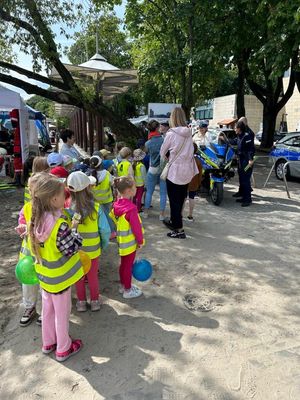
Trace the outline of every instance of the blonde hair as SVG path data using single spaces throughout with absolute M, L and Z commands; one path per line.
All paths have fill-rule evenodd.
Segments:
M 34 158 L 32 168 L 32 172 L 33 174 L 45 171 L 46 172 L 48 172 L 50 168 L 49 167 L 46 157 L 45 157 L 38 156 Z
M 179 127 L 183 126 L 183 127 L 187 126 L 186 116 L 184 110 L 180 107 L 175 107 L 172 111 L 171 113 L 169 122 L 170 128 Z
M 74 203 L 74 211 L 80 214 L 81 216 L 81 223 L 83 223 L 84 219 L 88 217 L 89 217 L 94 220 L 97 218 L 95 207 L 94 197 L 90 187 L 88 187 L 83 190 L 76 192 L 70 191 L 71 193 L 72 203 Z
M 32 251 L 39 261 L 41 261 L 39 250 L 39 242 L 36 236 L 35 232 L 41 223 L 46 212 L 52 212 L 56 211 L 52 204 L 53 198 L 59 194 L 64 190 L 64 184 L 58 180 L 58 179 L 47 174 L 43 174 L 41 173 L 39 177 L 35 176 L 35 181 L 32 200 L 32 214 L 29 227 L 29 236 L 31 241 Z
M 123 176 L 114 179 L 114 185 L 120 194 L 123 194 L 127 189 L 131 189 L 135 184 L 135 180 L 131 177 L 127 176 Z
M 31 176 L 28 181 L 28 187 L 31 197 L 35 196 L 34 195 L 34 191 L 36 183 L 40 180 L 44 180 L 48 178 L 49 176 L 50 175 L 46 172 L 40 172 L 32 175 Z

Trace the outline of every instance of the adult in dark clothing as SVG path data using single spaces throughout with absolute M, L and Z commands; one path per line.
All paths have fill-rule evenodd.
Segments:
M 254 135 L 246 131 L 246 125 L 242 122 L 238 122 L 236 126 L 237 140 L 236 139 L 237 147 L 238 164 L 239 184 L 239 191 L 232 196 L 235 197 L 241 197 L 235 201 L 240 202 L 242 207 L 246 207 L 251 205 L 252 201 L 251 196 L 251 191 L 252 191 L 250 182 L 253 169 L 253 159 L 255 152 L 254 139 Z M 250 167 L 245 171 L 245 168 L 248 166 Z
M 246 128 L 246 132 L 252 135 L 254 140 L 255 135 L 252 129 L 249 127 L 247 118 L 244 116 L 240 118 L 239 118 L 238 122 L 243 122 Z

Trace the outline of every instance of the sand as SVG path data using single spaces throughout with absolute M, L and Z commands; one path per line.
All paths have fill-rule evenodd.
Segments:
M 300 188 L 299 182 L 290 182 L 292 200 L 287 198 L 283 184 L 273 177 L 266 190 L 261 187 L 269 169 L 261 162 L 257 162 L 255 176 L 254 205 L 244 209 L 231 198 L 236 189 L 237 178 L 227 184 L 224 202 L 217 208 L 203 197 L 196 199 L 195 223 L 185 223 L 188 240 L 173 240 L 166 237 L 167 229 L 158 221 L 157 198 L 155 194 L 153 211 L 145 223 L 147 245 L 138 255 L 152 261 L 154 272 L 151 280 L 140 285 L 144 292 L 143 298 L 125 301 L 118 292 L 118 260 L 116 244 L 112 242 L 101 260 L 100 285 L 104 303 L 100 312 L 77 313 L 74 306 L 69 329 L 72 336 L 84 340 L 84 349 L 61 365 L 52 357 L 41 354 L 41 329 L 34 323 L 25 328 L 19 327 L 21 291 L 14 275 L 20 241 L 13 231 L 22 201 L 22 191 L 1 193 L 1 258 L 0 281 L 1 310 L 0 367 L 0 399 L 47 399 L 172 400 L 236 400 L 245 399 L 268 400 L 298 400 L 300 396 L 299 286 Z

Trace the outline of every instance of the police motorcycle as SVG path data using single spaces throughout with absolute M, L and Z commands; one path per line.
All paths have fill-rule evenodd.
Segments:
M 224 132 L 215 131 L 214 134 L 210 133 L 211 142 L 207 145 L 200 145 L 197 156 L 200 160 L 204 171 L 204 175 L 202 183 L 206 186 L 209 191 L 210 198 L 215 205 L 220 205 L 223 199 L 224 183 L 226 182 L 234 176 L 234 171 L 232 165 L 235 156 L 235 152 Z M 220 140 L 219 135 L 220 133 L 224 139 L 223 141 Z

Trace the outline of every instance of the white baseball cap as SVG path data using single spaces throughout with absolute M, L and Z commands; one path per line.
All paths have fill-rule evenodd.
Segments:
M 95 185 L 96 183 L 96 178 L 92 176 L 88 176 L 84 173 L 81 171 L 75 171 L 70 174 L 67 179 L 67 185 L 70 191 L 77 192 L 79 192 L 85 189 L 90 185 Z

